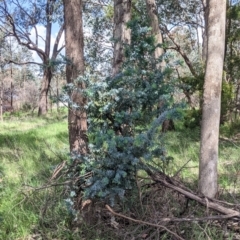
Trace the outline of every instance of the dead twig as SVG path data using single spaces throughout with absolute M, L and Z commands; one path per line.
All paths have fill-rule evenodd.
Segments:
M 178 175 L 185 167 L 191 160 L 190 158 L 175 174 L 174 173 L 174 177 L 178 176 Z
M 236 217 L 235 212 L 234 214 L 222 215 L 211 216 L 207 217 L 195 218 L 163 218 L 162 217 L 161 222 L 198 222 L 217 220 L 225 220 L 231 218 Z
M 214 202 L 215 202 L 229 206 L 233 207 L 237 207 L 240 206 L 240 204 L 230 203 L 228 203 L 228 202 L 216 199 L 210 199 Z
M 31 189 L 28 191 L 33 190 L 35 191 L 45 189 L 52 187 L 67 185 L 71 183 L 72 183 L 71 179 L 70 181 L 66 181 L 61 183 L 55 183 L 46 185 L 36 188 L 32 186 L 28 185 L 22 185 L 28 187 Z
M 119 213 L 116 213 L 109 205 L 105 205 L 106 209 L 114 215 L 115 215 L 122 218 L 127 219 L 130 221 L 135 222 L 139 224 L 141 224 L 163 229 L 169 233 L 177 238 L 177 239 L 184 240 L 184 239 L 164 226 L 157 224 L 152 223 L 140 220 L 134 219 L 132 218 Z
M 198 224 L 198 226 L 201 230 L 202 229 L 202 233 L 204 233 L 207 238 L 207 240 L 211 240 L 211 239 L 208 234 L 206 230 L 208 226 L 208 222 L 205 227 L 205 228 L 200 227 L 202 226 Z
M 236 139 L 230 139 L 225 137 L 221 137 L 218 139 L 225 141 L 226 141 L 232 144 L 237 148 L 240 148 L 240 145 L 239 147 L 236 143 L 240 142 L 235 140 Z
M 39 187 L 34 187 L 30 185 L 22 185 L 29 188 L 28 191 L 32 191 L 30 190 L 36 191 L 53 187 L 60 186 L 68 185 L 73 184 L 73 185 L 75 184 L 81 179 L 90 177 L 92 174 L 92 172 L 87 173 L 84 175 L 80 175 L 82 176 L 75 177 L 67 181 L 63 182 L 52 181 L 53 178 L 54 180 L 54 176 L 55 176 L 61 171 L 64 166 L 64 163 L 58 165 L 54 171 L 53 175 L 52 176 L 47 183 L 48 184 L 43 185 Z
M 43 140 L 44 143 L 50 151 L 58 158 L 63 162 L 66 160 L 62 158 L 59 154 L 54 151 L 48 142 L 44 139 Z
M 184 195 L 189 198 L 198 202 L 206 207 L 226 215 L 234 217 L 240 218 L 240 212 L 232 209 L 227 208 L 221 205 L 214 202 L 210 199 L 209 198 L 207 202 L 206 199 L 206 198 L 199 197 L 199 196 L 182 188 L 182 185 L 181 188 L 173 184 L 173 180 L 172 182 L 170 178 L 171 183 L 168 182 L 169 177 L 166 176 L 161 173 L 154 172 L 154 173 L 149 169 L 145 169 L 150 176 L 152 177 L 153 181 L 157 182 L 164 186 L 174 190 Z
M 63 162 L 56 166 L 56 168 L 55 168 L 53 173 L 49 181 L 53 181 L 52 180 L 57 178 L 57 177 L 61 171 L 65 166 L 66 165 L 66 161 L 63 161 Z

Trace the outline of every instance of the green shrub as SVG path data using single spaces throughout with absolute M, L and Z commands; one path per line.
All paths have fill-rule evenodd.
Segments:
M 124 198 L 126 191 L 134 188 L 136 183 L 136 174 L 139 169 L 144 169 L 145 163 L 150 164 L 153 159 L 166 160 L 165 150 L 162 142 L 160 133 L 161 123 L 173 114 L 173 100 L 172 95 L 173 89 L 170 77 L 171 71 L 168 67 L 163 71 L 158 70 L 157 65 L 162 59 L 153 59 L 153 53 L 156 47 L 160 47 L 154 45 L 154 37 L 149 34 L 151 29 L 147 27 L 141 19 L 135 19 L 127 24 L 132 30 L 132 35 L 131 44 L 125 46 L 125 52 L 126 60 L 120 73 L 113 77 L 100 79 L 99 76 L 87 75 L 78 79 L 79 82 L 83 81 L 87 87 L 83 94 L 87 95 L 88 101 L 87 109 L 88 113 L 90 154 L 84 157 L 80 156 L 82 162 L 79 174 L 92 173 L 91 177 L 84 181 L 85 188 L 84 192 L 85 198 L 101 198 L 112 204 L 116 198 Z M 71 91 L 72 85 L 65 90 Z M 76 192 L 80 186 L 76 186 Z
M 190 110 L 185 110 L 184 115 L 184 125 L 187 129 L 188 128 L 192 129 L 200 126 L 202 115 L 201 110 L 197 109 L 192 109 Z
M 233 84 L 225 81 L 223 81 L 222 86 L 221 104 L 221 124 L 228 120 L 228 113 L 231 112 L 233 98 L 234 98 Z
M 22 107 L 22 110 L 26 112 L 27 111 L 31 110 L 32 107 L 30 103 L 24 103 Z

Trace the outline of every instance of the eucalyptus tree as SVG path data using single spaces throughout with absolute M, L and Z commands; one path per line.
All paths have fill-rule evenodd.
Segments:
M 218 152 L 219 131 L 221 104 L 221 91 L 223 67 L 224 60 L 225 36 L 226 14 L 226 0 L 219 1 L 217 0 L 207 0 L 205 8 L 206 9 L 207 27 L 207 53 L 203 95 L 203 106 L 201 134 L 200 159 L 199 174 L 199 189 L 202 194 L 210 198 L 214 198 L 218 190 L 217 174 Z
M 3 121 L 3 111 L 4 93 L 4 81 L 3 83 L 4 75 L 4 70 L 6 63 L 5 59 L 5 55 L 6 51 L 5 50 L 7 49 L 6 40 L 3 32 L 0 31 L 0 74 L 1 78 L 0 87 L 0 120 Z
M 162 0 L 156 0 L 156 3 L 159 20 L 159 26 L 162 32 L 164 45 L 167 52 L 171 52 L 175 57 L 173 60 L 184 63 L 175 67 L 176 71 L 176 76 L 178 80 L 177 86 L 182 90 L 185 95 L 189 105 L 193 107 L 192 102 L 192 94 L 202 89 L 203 77 L 203 38 L 205 29 L 204 8 L 201 1 L 195 0 L 181 0 L 177 1 L 173 0 L 166 1 Z M 201 95 L 200 99 L 199 103 L 201 103 Z
M 0 40 L 0 58 L 1 78 L 1 107 L 0 113 L 2 117 L 3 111 L 3 107 L 8 107 L 10 111 L 11 108 L 12 110 L 13 104 L 13 82 L 12 84 L 13 76 L 13 69 L 11 65 L 8 60 L 16 56 L 21 50 L 14 51 L 12 44 L 11 38 L 7 37 L 4 32 L 1 31 Z M 9 98 L 10 99 L 10 103 L 8 103 Z
M 162 31 L 163 35 L 169 46 L 171 50 L 172 49 L 179 53 L 182 58 L 193 75 L 197 75 L 197 70 L 194 64 L 194 56 L 190 55 L 194 50 L 198 55 L 198 62 L 201 58 L 202 42 L 202 38 L 204 30 L 204 14 L 203 10 L 204 8 L 201 2 L 196 0 L 182 0 L 178 1 L 172 0 L 167 1 L 161 0 L 156 0 L 157 8 L 159 19 L 160 27 Z M 181 35 L 185 35 L 183 39 L 178 39 L 178 33 Z
M 84 24 L 83 28 L 84 34 L 84 51 L 86 71 L 97 74 L 102 77 L 108 75 L 108 73 L 112 71 L 113 47 L 114 43 L 112 40 L 114 22 L 113 21 L 113 7 L 112 0 L 103 0 L 100 2 L 97 0 L 92 0 L 84 3 L 83 8 L 83 20 Z
M 152 34 L 155 38 L 155 43 L 157 46 L 154 52 L 154 57 L 155 59 L 159 59 L 163 54 L 164 53 L 163 46 L 163 37 L 161 31 L 159 27 L 159 19 L 157 13 L 157 8 L 155 0 L 145 0 L 146 4 L 147 11 L 150 24 L 152 30 Z M 162 61 L 158 64 L 159 66 L 159 67 L 163 68 L 165 64 L 164 61 Z
M 43 115 L 47 113 L 48 93 L 52 77 L 54 63 L 58 55 L 65 46 L 59 46 L 60 40 L 64 30 L 64 26 L 62 16 L 62 2 L 59 0 L 41 0 L 37 1 L 33 0 L 29 0 L 25 1 L 21 0 L 4 0 L 0 2 L 0 19 L 1 29 L 7 36 L 12 36 L 17 40 L 18 44 L 24 46 L 30 50 L 34 51 L 40 59 L 40 63 L 36 61 L 18 62 L 13 61 L 16 64 L 36 64 L 41 66 L 43 70 L 43 74 L 39 99 L 39 104 L 38 115 Z M 52 38 L 52 30 L 54 23 L 58 23 L 60 26 L 52 49 L 51 50 Z M 44 33 L 40 33 L 40 29 L 43 29 Z
M 113 75 L 117 74 L 120 70 L 124 61 L 124 44 L 130 44 L 131 38 L 131 29 L 127 27 L 127 23 L 131 20 L 131 0 L 114 0 L 114 31 L 113 36 L 114 40 L 114 44 L 113 65 Z
M 25 87 L 31 82 L 33 87 L 36 91 L 35 92 L 34 97 L 38 96 L 38 92 L 39 87 L 36 81 L 35 82 L 36 76 L 36 71 L 37 73 L 36 65 L 31 65 L 17 66 L 12 63 L 15 62 L 19 62 L 20 59 L 23 62 L 32 61 L 32 53 L 24 46 L 18 45 L 16 41 L 13 37 L 4 35 L 3 32 L 3 37 L 1 43 L 1 62 L 2 66 L 1 70 L 2 76 L 1 76 L 3 87 L 4 107 L 10 110 L 17 110 L 25 103 L 31 105 L 31 102 L 26 102 L 29 100 L 24 98 L 26 95 Z
M 84 40 L 83 35 L 82 12 L 82 0 L 64 0 L 64 15 L 65 31 L 66 53 L 67 64 L 66 67 L 66 76 L 68 84 L 73 84 L 77 85 L 71 90 L 69 90 L 70 100 L 68 116 L 69 139 L 70 147 L 70 151 L 79 154 L 85 154 L 88 152 L 88 148 L 87 144 L 88 140 L 87 135 L 87 116 L 85 108 L 86 103 L 86 99 L 82 92 L 85 87 L 84 82 L 78 80 L 79 75 L 83 75 L 85 67 L 84 65 L 83 46 Z
M 12 63 L 17 62 L 29 62 L 33 61 L 32 53 L 27 47 L 19 45 L 16 40 L 16 39 L 11 36 L 7 36 L 6 39 L 8 46 L 8 55 L 6 55 L 5 60 L 7 62 L 8 78 L 9 82 L 7 83 L 10 87 L 11 103 L 11 107 L 14 109 L 18 109 L 22 103 L 26 101 L 26 99 L 24 99 L 24 91 L 25 93 L 24 87 L 28 81 L 29 80 L 34 80 L 35 78 L 34 74 L 36 73 L 38 69 L 36 69 L 37 65 L 28 64 L 19 66 L 18 66 Z M 15 100 L 16 104 L 15 105 L 13 99 L 14 101 L 13 95 L 15 95 Z M 20 77 L 20 75 L 24 76 L 24 78 Z M 24 74 L 20 74 L 24 72 L 26 73 Z M 40 87 L 36 86 L 36 89 Z M 23 93 L 21 92 L 23 89 Z M 24 79 L 23 81 L 21 80 Z

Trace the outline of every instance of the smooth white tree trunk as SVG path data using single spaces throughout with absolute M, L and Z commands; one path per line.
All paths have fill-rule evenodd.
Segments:
M 201 138 L 200 154 L 199 177 L 199 190 L 205 197 L 214 198 L 218 190 L 218 174 L 217 170 L 218 158 L 218 151 L 219 129 L 221 105 L 221 90 L 223 67 L 224 58 L 225 38 L 226 8 L 226 0 L 207 0 L 206 4 L 207 18 L 207 55 L 205 76 L 203 94 L 203 104 Z

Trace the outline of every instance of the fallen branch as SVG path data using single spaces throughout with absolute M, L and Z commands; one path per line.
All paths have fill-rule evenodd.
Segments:
M 30 188 L 27 190 L 30 191 L 36 191 L 53 187 L 59 186 L 70 185 L 70 184 L 75 185 L 79 180 L 83 178 L 87 178 L 92 175 L 92 172 L 87 173 L 84 175 L 79 176 L 71 179 L 64 182 L 60 182 L 52 180 L 53 179 L 56 177 L 56 173 L 57 174 L 61 171 L 65 164 L 64 162 L 60 164 L 59 164 L 54 171 L 54 174 L 53 172 L 52 176 L 47 183 L 39 187 L 34 187 L 30 185 L 25 184 L 22 186 Z
M 210 208 L 220 213 L 224 214 L 228 216 L 227 218 L 231 218 L 235 217 L 240 218 L 240 212 L 239 212 L 235 210 L 224 207 L 222 205 L 212 202 L 212 200 L 210 199 L 202 198 L 195 194 L 179 187 L 172 184 L 167 181 L 168 177 L 163 175 L 162 173 L 154 173 L 149 169 L 145 169 L 150 176 L 152 177 L 153 181 L 160 183 L 166 187 L 167 187 L 176 191 L 184 195 L 190 199 L 192 199 L 207 207 L 208 208 Z
M 28 185 L 26 185 L 26 184 L 22 186 L 27 187 L 29 188 L 28 191 L 33 191 L 31 190 L 36 191 L 41 190 L 53 187 L 60 186 L 68 185 L 73 182 L 70 180 L 68 181 L 67 181 L 60 183 L 54 183 L 46 185 L 44 185 L 40 187 L 35 187 Z
M 110 212 L 114 215 L 122 218 L 127 219 L 133 222 L 137 222 L 136 223 L 150 226 L 158 228 L 162 228 L 163 229 L 174 236 L 178 239 L 180 240 L 184 240 L 184 239 L 164 226 L 157 224 L 150 223 L 145 221 L 134 219 L 132 218 L 119 213 L 116 213 L 109 205 L 105 205 L 105 206 L 109 212 Z
M 196 218 L 192 217 L 194 218 L 163 218 L 162 217 L 161 222 L 201 222 L 215 220 L 224 220 L 235 217 L 236 216 L 235 212 L 234 214 L 224 215 L 211 216 L 207 217 Z
M 230 139 L 225 137 L 221 137 L 218 139 L 225 141 L 226 141 L 232 144 L 237 148 L 240 148 L 240 146 L 236 145 L 238 144 L 235 144 L 240 142 L 234 139 Z
M 190 158 L 178 171 L 174 174 L 174 177 L 178 176 L 178 175 L 186 166 L 191 160 Z
M 160 219 L 160 223 L 178 222 L 200 222 L 216 220 L 224 220 L 229 219 L 237 216 L 236 215 L 235 213 L 232 214 L 224 215 L 220 215 L 205 217 L 198 218 L 190 217 L 192 218 L 187 217 L 179 218 L 162 218 Z M 110 206 L 106 207 L 109 211 L 109 207 Z M 141 220 L 136 220 L 139 221 Z M 124 216 L 123 214 L 122 216 Z

